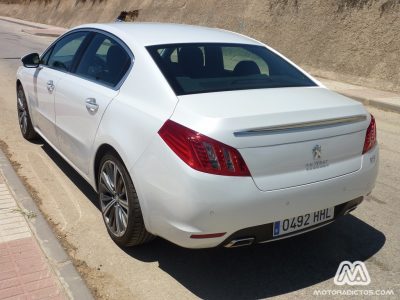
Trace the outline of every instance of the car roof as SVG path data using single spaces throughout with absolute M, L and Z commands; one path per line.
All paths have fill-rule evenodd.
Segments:
M 113 23 L 107 23 L 101 24 L 99 23 L 82 25 L 75 28 L 91 28 L 103 30 L 115 35 L 123 40 L 129 45 L 131 43 L 137 46 L 139 44 L 143 46 L 182 43 L 234 43 L 245 44 L 262 45 L 261 43 L 249 37 L 229 31 L 221 29 L 190 25 L 167 23 L 134 23 L 117 22 Z

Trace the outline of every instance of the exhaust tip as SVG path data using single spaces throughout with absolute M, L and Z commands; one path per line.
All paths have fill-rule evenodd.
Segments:
M 250 238 L 244 238 L 231 240 L 229 243 L 224 246 L 224 247 L 229 248 L 233 248 L 245 246 L 248 246 L 254 243 L 255 239 L 256 238 L 252 237 Z
M 350 213 L 356 209 L 357 208 L 357 204 L 356 206 L 354 206 L 348 209 L 344 212 L 344 215 L 346 215 Z

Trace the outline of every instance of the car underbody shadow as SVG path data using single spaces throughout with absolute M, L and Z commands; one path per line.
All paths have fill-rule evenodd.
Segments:
M 62 171 L 80 190 L 99 210 L 99 205 L 98 201 L 97 194 L 90 184 L 85 181 L 79 174 L 48 144 L 43 140 L 42 148 L 47 155 L 51 158 Z
M 385 243 L 385 235 L 352 215 L 348 215 L 339 219 L 334 223 L 320 229 L 295 237 L 275 242 L 233 249 L 220 248 L 197 250 L 184 249 L 161 239 L 157 239 L 151 243 L 136 248 L 124 249 L 126 253 L 139 260 L 147 262 L 158 261 L 160 268 L 174 278 L 194 294 L 203 299 L 256 299 L 280 295 L 308 287 L 329 279 L 333 278 L 340 263 L 344 260 L 353 261 L 357 260 L 364 261 L 379 251 Z

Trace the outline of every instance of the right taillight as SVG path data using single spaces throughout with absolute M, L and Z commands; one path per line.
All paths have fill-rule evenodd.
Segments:
M 173 151 L 178 156 L 189 166 L 199 171 L 217 175 L 234 176 L 251 176 L 246 164 L 238 150 L 190 129 L 171 120 L 167 120 L 158 132 L 161 137 L 164 141 Z
M 374 147 L 377 141 L 376 128 L 376 124 L 374 116 L 371 113 L 371 120 L 368 128 L 366 134 L 363 150 L 362 154 L 366 153 Z

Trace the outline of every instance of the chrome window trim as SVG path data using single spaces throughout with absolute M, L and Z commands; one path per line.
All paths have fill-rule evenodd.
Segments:
M 88 81 L 92 82 L 110 89 L 117 91 L 119 90 L 129 75 L 133 67 L 135 61 L 135 57 L 130 48 L 119 38 L 113 34 L 109 32 L 100 29 L 88 27 L 86 28 L 80 28 L 69 31 L 65 33 L 59 37 L 48 47 L 46 49 L 40 57 L 40 59 L 49 51 L 51 51 L 52 47 L 59 41 L 66 36 L 74 33 L 83 31 L 84 32 L 93 33 L 97 33 L 102 34 L 111 38 L 123 48 L 131 58 L 131 62 L 129 68 L 119 82 L 114 86 L 109 85 L 105 83 L 94 80 L 77 74 L 73 72 L 60 70 L 55 68 L 53 68 L 47 65 L 40 64 L 40 68 L 46 68 L 68 74 L 79 78 Z M 82 56 L 83 58 L 84 52 Z
M 316 128 L 329 126 L 336 125 L 342 125 L 361 122 L 367 120 L 367 115 L 356 115 L 354 116 L 328 119 L 308 122 L 294 123 L 275 126 L 265 127 L 256 128 L 238 131 L 234 131 L 234 136 L 239 137 L 257 135 L 269 134 L 278 133 L 282 131 L 301 129 L 308 128 Z

